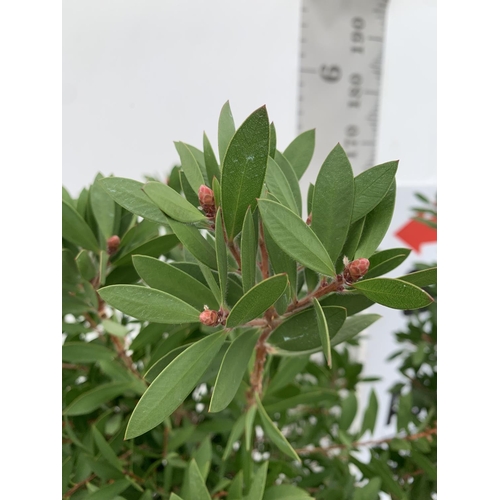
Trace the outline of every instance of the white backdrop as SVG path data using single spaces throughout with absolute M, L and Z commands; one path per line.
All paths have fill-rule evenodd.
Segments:
M 172 141 L 181 140 L 200 147 L 203 129 L 215 145 L 218 115 L 224 102 L 229 98 L 237 126 L 256 108 L 265 103 L 278 131 L 278 147 L 284 148 L 296 135 L 300 13 L 300 0 L 186 0 L 182 2 L 170 0 L 85 0 L 64 0 L 63 5 L 63 183 L 73 196 L 91 182 L 97 172 L 140 179 L 144 174 L 165 175 L 178 159 Z M 405 246 L 392 235 L 409 215 L 408 209 L 413 203 L 412 192 L 419 191 L 434 195 L 436 179 L 436 0 L 389 0 L 378 135 L 377 163 L 399 159 L 398 186 L 404 188 L 399 196 L 394 222 L 384 246 Z M 370 332 L 370 337 L 363 347 L 366 375 L 381 374 L 384 380 L 376 385 L 382 407 L 376 435 L 389 432 L 384 424 L 389 402 L 384 393 L 397 377 L 393 366 L 384 362 L 387 355 L 395 350 L 391 332 L 404 321 L 400 312 L 384 310 L 384 321 Z M 435 245 L 426 245 L 422 255 L 415 255 L 413 259 L 434 260 L 436 255 Z

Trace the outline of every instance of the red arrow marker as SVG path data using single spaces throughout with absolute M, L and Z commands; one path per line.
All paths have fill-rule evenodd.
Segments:
M 396 238 L 397 237 L 418 253 L 420 253 L 421 245 L 425 243 L 437 242 L 437 233 L 436 229 L 432 228 L 422 222 L 411 220 L 395 233 Z

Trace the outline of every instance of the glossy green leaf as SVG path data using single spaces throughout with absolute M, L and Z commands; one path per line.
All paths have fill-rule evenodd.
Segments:
M 130 179 L 115 177 L 110 177 L 99 180 L 99 182 L 113 199 L 117 203 L 124 208 L 129 211 L 148 220 L 163 224 L 167 224 L 167 218 L 162 212 L 149 198 L 142 190 L 143 183 Z
M 363 280 L 352 285 L 356 289 L 375 302 L 391 308 L 407 310 L 418 309 L 426 306 L 433 302 L 432 297 L 426 292 L 415 285 L 398 279 L 384 278 L 374 278 L 367 280 Z
M 195 460 L 193 458 L 190 463 L 188 468 L 189 484 L 189 498 L 200 500 L 211 500 L 211 496 L 205 484 L 205 482 L 197 465 Z
M 377 252 L 370 257 L 370 267 L 368 272 L 365 276 L 366 279 L 377 277 L 387 273 L 399 266 L 399 265 L 406 260 L 411 251 L 410 249 L 400 248 L 395 248 Z
M 257 242 L 257 237 L 255 233 L 255 226 L 250 206 L 247 210 L 244 221 L 242 231 L 240 247 L 241 261 L 241 273 L 243 290 L 246 294 L 255 284 L 256 266 Z
M 229 144 L 235 133 L 235 124 L 230 107 L 229 100 L 223 106 L 219 117 L 218 126 L 218 144 L 219 156 L 220 164 L 223 165 L 225 155 L 228 148 Z
M 338 143 L 325 160 L 318 174 L 314 190 L 311 227 L 329 253 L 331 259 L 334 263 L 340 255 L 349 232 L 354 199 L 354 179 L 351 164 L 342 147 Z
M 172 229 L 185 248 L 197 259 L 211 269 L 217 269 L 217 261 L 216 252 L 214 248 L 202 235 L 199 230 L 192 226 L 186 225 L 170 219 L 169 224 Z
M 398 279 L 415 285 L 421 287 L 433 285 L 437 284 L 437 267 L 427 269 L 423 270 L 414 272 L 397 278 Z
M 246 369 L 261 331 L 256 329 L 242 332 L 231 344 L 225 355 L 219 370 L 213 391 L 209 409 L 209 412 L 218 412 L 226 408 L 233 399 L 237 391 L 245 373 Z
M 313 129 L 302 133 L 293 140 L 285 150 L 283 154 L 288 160 L 292 166 L 296 174 L 298 179 L 300 179 L 309 165 L 313 156 L 315 145 L 315 130 Z
M 340 255 L 336 262 L 336 266 L 337 272 L 341 272 L 343 270 L 344 266 L 343 260 L 344 256 L 347 256 L 349 260 L 353 260 L 361 238 L 363 232 L 366 216 L 353 223 L 350 227 L 344 246 Z
M 298 215 L 300 213 L 289 183 L 285 175 L 279 166 L 273 158 L 269 155 L 265 180 L 267 187 L 280 203 L 288 208 Z
M 284 292 L 288 283 L 287 275 L 279 274 L 260 282 L 246 293 L 243 296 L 235 305 L 232 309 L 226 321 L 226 327 L 232 328 L 245 323 L 259 316 L 275 303 L 276 301 Z
M 245 426 L 246 414 L 244 413 L 239 416 L 235 423 L 232 427 L 222 458 L 223 461 L 226 461 L 229 456 L 232 452 L 234 443 L 240 438 L 244 431 Z
M 148 182 L 143 186 L 143 190 L 150 199 L 168 216 L 178 221 L 186 223 L 193 223 L 206 221 L 206 217 L 182 196 L 166 184 L 158 182 Z
M 153 257 L 158 257 L 161 255 L 165 255 L 179 243 L 179 238 L 173 234 L 166 234 L 150 240 L 134 248 L 129 250 L 113 263 L 115 267 L 128 265 L 132 264 L 132 257 L 135 255 L 143 255 Z
M 257 409 L 256 405 L 254 404 L 247 409 L 245 416 L 245 448 L 247 452 L 250 452 L 252 447 L 252 440 L 254 428 L 254 424 L 255 416 Z
M 220 169 L 215 154 L 208 138 L 205 132 L 203 134 L 203 143 L 204 157 L 207 174 L 208 182 L 209 185 L 212 185 L 213 180 L 214 176 L 220 182 Z
M 151 360 L 146 372 L 144 374 L 144 379 L 148 382 L 153 382 L 156 378 L 175 358 L 193 343 L 188 343 L 174 348 L 154 362 Z
M 227 251 L 224 234 L 224 230 L 222 222 L 222 214 L 220 208 L 217 212 L 215 224 L 215 242 L 216 250 L 217 266 L 219 277 L 219 284 L 221 293 L 220 300 L 221 305 L 225 302 L 225 298 L 227 293 L 228 269 L 228 264 Z
M 263 499 L 266 482 L 268 466 L 268 462 L 266 461 L 259 466 L 256 473 L 254 474 L 248 495 L 246 495 L 245 500 L 261 500 Z
M 375 427 L 378 410 L 378 402 L 376 394 L 372 388 L 370 395 L 368 405 L 365 411 L 362 425 L 361 430 L 361 434 L 368 430 L 373 435 Z
M 269 148 L 269 121 L 265 106 L 260 108 L 250 115 L 236 132 L 229 144 L 223 163 L 221 179 L 221 197 L 224 222 L 228 238 L 231 242 L 241 230 L 245 214 L 249 206 L 255 208 L 257 199 L 261 193 L 266 171 Z
M 157 426 L 177 408 L 191 392 L 208 366 L 216 356 L 222 345 L 226 335 L 226 331 L 219 331 L 208 336 L 190 346 L 171 362 L 150 385 L 135 408 L 129 421 L 125 436 L 126 440 L 140 435 Z
M 335 276 L 335 270 L 328 253 L 318 238 L 306 223 L 290 210 L 275 202 L 261 199 L 258 202 L 261 215 L 264 223 L 272 238 L 281 249 L 291 257 L 307 267 L 327 276 Z
M 122 464 L 115 453 L 113 449 L 109 444 L 104 437 L 99 431 L 95 425 L 91 427 L 94 439 L 94 440 L 104 460 L 119 470 L 122 470 Z
M 302 462 L 294 449 L 273 422 L 263 407 L 258 395 L 255 395 L 256 402 L 260 418 L 265 435 L 278 447 L 278 449 L 291 458 L 299 462 Z
M 321 351 L 321 345 L 314 321 L 314 311 L 310 309 L 293 316 L 277 328 L 267 341 L 272 345 L 272 354 L 283 356 L 299 356 L 316 352 Z M 339 310 L 346 311 L 339 307 L 329 306 L 323 308 L 329 327 L 332 347 L 353 338 L 380 318 L 382 316 L 375 314 L 367 314 L 346 318 L 339 330 L 338 324 L 342 321 L 343 315 Z M 297 317 L 300 319 L 287 325 L 287 322 Z M 337 332 L 333 334 L 335 327 Z
M 302 214 L 302 200 L 301 189 L 299 184 L 299 180 L 292 166 L 286 157 L 277 150 L 274 158 L 287 180 L 294 197 L 295 201 L 298 211 L 298 215 L 301 216 Z
M 78 254 L 75 259 L 76 264 L 79 272 L 84 279 L 88 281 L 92 280 L 96 276 L 97 270 L 95 265 L 87 250 L 82 249 Z
M 96 253 L 100 251 L 99 245 L 92 231 L 80 214 L 70 205 L 64 201 L 62 203 L 62 237 L 73 244 Z
M 347 316 L 351 316 L 366 309 L 375 303 L 362 294 L 345 292 L 341 294 L 332 294 L 320 300 L 322 306 L 337 306 L 345 308 L 347 312 Z
M 133 256 L 133 264 L 139 275 L 144 281 L 148 285 L 152 288 L 163 291 L 178 298 L 191 305 L 201 311 L 206 304 L 212 309 L 217 309 L 219 305 L 218 301 L 214 296 L 210 289 L 188 274 L 181 270 L 169 264 L 154 258 L 140 255 Z
M 62 347 L 62 360 L 71 363 L 91 363 L 102 360 L 111 360 L 115 358 L 116 353 L 104 346 L 98 344 L 85 342 L 65 342 Z
M 98 226 L 103 235 L 106 240 L 113 235 L 115 208 L 114 200 L 110 196 L 106 189 L 98 182 L 99 176 L 90 188 L 90 200 L 92 211 Z
M 117 498 L 117 495 L 126 490 L 131 484 L 130 480 L 125 479 L 121 479 L 116 481 L 111 484 L 106 485 L 100 488 L 96 491 L 91 493 L 85 497 L 85 500 L 108 500 Z
M 351 222 L 354 222 L 365 216 L 377 206 L 387 194 L 393 182 L 398 166 L 398 161 L 392 161 L 371 168 L 358 175 L 355 179 L 355 196 Z
M 363 257 L 368 258 L 375 252 L 387 233 L 391 222 L 395 206 L 396 186 L 394 181 L 387 194 L 381 202 L 371 211 L 366 216 L 362 234 L 355 254 L 355 258 Z
M 182 142 L 174 142 L 175 147 L 179 155 L 181 161 L 182 169 L 191 187 L 195 193 L 198 193 L 200 186 L 205 184 L 205 181 L 199 165 L 189 146 Z
M 99 294 L 105 302 L 128 315 L 138 319 L 159 323 L 172 324 L 177 324 L 193 322 L 198 322 L 200 312 L 192 306 L 180 299 L 174 296 L 162 291 L 137 285 L 112 285 L 100 289 Z
M 316 320 L 318 331 L 322 346 L 325 357 L 328 367 L 332 367 L 331 349 L 330 342 L 330 338 L 329 334 L 328 325 L 325 315 L 321 306 L 319 302 L 316 298 L 313 298 L 313 304 L 316 315 Z
M 99 408 L 103 404 L 122 394 L 131 388 L 131 382 L 111 382 L 102 384 L 82 394 L 70 403 L 63 412 L 64 415 L 72 416 L 88 414 Z
M 314 500 L 305 490 L 301 489 L 296 486 L 289 484 L 283 484 L 279 485 L 272 486 L 266 490 L 264 495 L 263 500 Z

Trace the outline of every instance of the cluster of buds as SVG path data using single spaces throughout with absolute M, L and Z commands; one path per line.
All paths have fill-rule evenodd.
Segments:
M 207 218 L 211 219 L 215 218 L 216 212 L 215 202 L 214 195 L 213 191 L 208 187 L 204 185 L 201 185 L 198 192 L 198 196 L 201 208 L 206 214 Z
M 357 259 L 349 263 L 348 257 L 344 257 L 344 269 L 342 274 L 342 278 L 345 284 L 349 285 L 357 281 L 361 278 L 367 273 L 369 269 L 370 263 L 368 259 L 364 258 Z
M 227 316 L 227 312 L 222 309 L 218 311 L 208 309 L 208 306 L 204 306 L 204 310 L 200 313 L 199 318 L 200 322 L 205 325 L 213 327 L 220 324 L 225 325 L 226 320 Z
M 107 252 L 109 256 L 115 255 L 118 250 L 120 244 L 120 240 L 119 236 L 115 235 L 112 235 L 107 241 Z

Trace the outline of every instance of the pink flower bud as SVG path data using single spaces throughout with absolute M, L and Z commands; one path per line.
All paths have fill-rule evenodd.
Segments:
M 112 235 L 107 241 L 107 252 L 109 256 L 114 255 L 117 251 L 120 244 L 120 240 L 119 236 L 115 235 Z
M 362 259 L 357 259 L 353 261 L 349 264 L 348 269 L 353 281 L 357 281 L 367 273 L 369 268 L 370 264 L 369 260 L 365 258 L 360 258 Z
M 214 194 L 212 190 L 208 187 L 204 185 L 201 185 L 199 189 L 198 194 L 199 200 L 202 207 L 207 206 L 214 206 L 215 202 L 214 201 Z
M 219 322 L 219 316 L 217 312 L 217 311 L 206 309 L 205 310 L 201 312 L 199 318 L 200 322 L 208 326 L 216 326 Z

